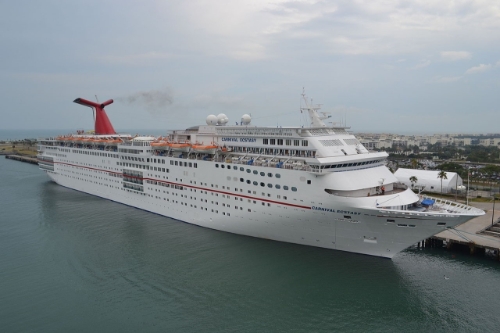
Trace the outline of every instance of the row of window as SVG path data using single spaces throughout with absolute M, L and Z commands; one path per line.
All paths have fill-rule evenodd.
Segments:
M 246 180 L 246 181 L 242 178 L 240 178 L 240 182 L 245 182 L 248 184 L 252 184 L 256 186 L 261 185 L 259 186 L 263 187 L 267 186 L 268 188 L 273 188 L 273 185 L 274 184 L 268 183 L 267 184 L 267 185 L 263 182 L 260 182 L 260 183 L 256 181 Z M 289 186 L 283 185 L 285 186 L 278 185 L 280 184 L 275 184 L 274 186 L 276 189 L 280 189 L 287 190 L 291 189 L 291 191 L 296 192 L 298 188 L 294 187 L 289 188 Z
M 197 163 L 190 162 L 186 162 L 174 160 L 170 160 L 170 165 L 181 166 L 188 167 L 192 167 L 197 168 Z
M 224 168 L 231 169 L 231 167 L 231 165 L 227 165 L 221 164 L 216 163 L 215 166 L 217 168 Z M 281 178 L 281 175 L 278 173 L 277 172 L 274 176 L 277 178 Z M 234 170 L 238 170 L 238 166 L 234 165 L 232 168 Z M 269 177 L 273 177 L 273 175 L 274 174 L 269 172 L 267 175 Z M 239 167 L 240 172 L 241 171 L 245 171 L 245 168 L 243 167 Z M 252 170 L 250 169 L 246 169 L 247 174 L 248 173 L 252 173 Z M 260 173 L 256 170 L 253 170 L 253 174 L 258 174 Z M 261 177 L 262 176 L 264 176 L 267 174 L 264 172 L 260 172 Z
M 88 155 L 95 156 L 110 157 L 114 158 L 118 158 L 118 154 L 115 154 L 97 151 L 85 150 L 79 150 L 73 149 L 72 152 L 75 153 Z
M 293 142 L 293 146 L 300 146 L 300 145 L 304 147 L 308 146 L 308 141 L 306 140 L 301 140 L 281 139 L 269 139 L 265 138 L 264 140 L 263 138 L 263 144 L 266 145 L 281 145 L 292 146 L 292 140 Z
M 327 165 L 321 166 L 322 169 L 339 168 L 345 167 L 360 166 L 372 164 L 377 163 L 383 161 L 381 160 L 372 160 L 370 161 L 361 162 L 353 163 L 347 163 L 341 164 Z M 313 168 L 317 168 L 317 166 L 312 166 Z

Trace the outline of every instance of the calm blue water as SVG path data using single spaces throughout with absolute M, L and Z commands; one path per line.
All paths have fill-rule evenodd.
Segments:
M 54 184 L 36 166 L 0 158 L 0 327 L 3 332 L 313 332 L 495 332 L 500 328 L 499 303 L 500 263 L 483 257 L 472 257 L 439 249 L 407 250 L 391 260 L 239 236 L 201 228 L 74 191 Z

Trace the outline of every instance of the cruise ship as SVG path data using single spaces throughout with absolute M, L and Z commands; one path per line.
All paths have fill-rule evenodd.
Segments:
M 90 132 L 81 131 L 57 137 L 38 139 L 38 166 L 55 182 L 63 186 L 192 224 L 221 231 L 279 241 L 382 257 L 391 258 L 401 251 L 443 230 L 463 223 L 470 219 L 485 214 L 482 210 L 456 202 L 416 194 L 398 181 L 386 166 L 387 153 L 369 151 L 343 126 L 327 126 L 324 121 L 328 117 L 304 95 L 300 111 L 309 117 L 310 125 L 293 127 L 267 127 L 253 126 L 251 117 L 245 113 L 235 125 L 229 125 L 227 116 L 223 114 L 207 116 L 206 124 L 191 127 L 184 130 L 174 130 L 160 137 L 123 134 L 116 133 L 104 109 L 113 99 L 100 104 L 79 97 L 74 102 L 93 109 L 95 119 L 94 130 Z

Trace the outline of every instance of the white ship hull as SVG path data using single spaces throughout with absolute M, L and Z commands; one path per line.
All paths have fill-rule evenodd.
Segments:
M 449 227 L 466 222 L 470 217 L 443 214 L 412 219 L 407 213 L 389 214 L 380 210 L 355 207 L 356 199 L 349 199 L 350 203 L 333 200 L 334 196 L 324 194 L 301 196 L 290 193 L 286 200 L 276 199 L 278 190 L 240 182 L 240 178 L 249 174 L 238 170 L 216 169 L 213 162 L 197 161 L 199 168 L 170 167 L 169 172 L 149 171 L 143 193 L 123 188 L 121 178 L 110 175 L 122 173 L 115 167 L 111 167 L 117 160 L 87 155 L 69 154 L 64 159 L 54 158 L 54 171 L 47 171 L 50 178 L 60 185 L 189 223 L 217 230 L 255 237 L 390 258 L 404 249 Z M 297 178 L 295 170 L 272 169 L 280 171 L 280 183 L 288 183 Z M 253 170 L 269 171 L 269 167 L 244 167 Z M 164 157 L 165 163 L 157 164 L 163 168 L 168 165 L 170 158 Z M 258 181 L 260 176 L 254 176 Z

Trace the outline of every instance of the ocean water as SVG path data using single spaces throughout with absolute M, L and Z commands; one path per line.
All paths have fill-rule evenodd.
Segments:
M 0 158 L 0 332 L 450 332 L 496 332 L 500 328 L 499 303 L 500 263 L 491 259 L 437 249 L 407 249 L 392 260 L 252 238 L 205 229 L 58 186 L 34 165 Z

